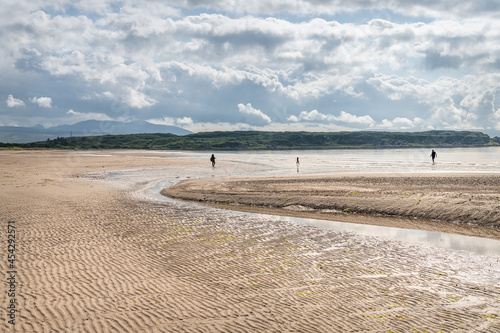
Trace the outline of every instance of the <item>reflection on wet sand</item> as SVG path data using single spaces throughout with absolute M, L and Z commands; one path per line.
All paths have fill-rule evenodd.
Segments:
M 85 152 L 49 151 L 0 151 L 0 173 L 4 175 L 0 195 L 0 213 L 9 220 L 16 221 L 18 279 L 21 283 L 17 296 L 19 315 L 16 319 L 16 331 L 23 332 L 280 332 L 498 332 L 500 328 L 500 268 L 497 257 L 425 246 L 298 224 L 271 216 L 252 215 L 165 199 L 159 196 L 159 190 L 171 181 L 213 175 L 225 177 L 236 172 L 249 174 L 245 163 L 225 161 L 222 155 L 213 171 L 206 159 L 151 158 L 152 153 L 122 151 L 105 153 L 112 156 L 87 156 Z M 0 331 L 13 331 L 4 314 Z M 268 166 L 260 166 L 259 172 L 273 171 Z M 107 175 L 115 170 L 128 170 Z
M 347 232 L 354 232 L 361 235 L 381 237 L 394 240 L 420 244 L 456 250 L 463 250 L 472 252 L 483 255 L 496 256 L 500 256 L 500 242 L 499 240 L 453 234 L 438 232 L 421 230 L 403 229 L 399 228 L 359 224 L 312 219 L 300 218 L 287 216 L 278 218 L 282 220 L 292 221 L 299 224 L 307 225 L 325 229 Z

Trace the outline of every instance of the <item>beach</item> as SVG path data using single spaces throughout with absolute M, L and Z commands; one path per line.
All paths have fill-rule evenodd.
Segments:
M 338 174 L 332 175 L 285 176 L 230 179 L 208 179 L 187 181 L 164 190 L 164 194 L 171 197 L 207 204 L 220 208 L 279 215 L 297 216 L 355 223 L 360 223 L 402 228 L 417 229 L 500 239 L 500 174 L 392 174 Z
M 350 222 L 436 230 L 498 239 L 498 176 L 493 174 L 455 175 L 373 175 L 366 174 L 233 177 L 230 171 L 245 165 L 229 161 L 212 168 L 207 158 L 202 160 L 187 153 L 132 151 L 48 151 L 0 150 L 0 210 L 3 224 L 0 241 L 3 253 L 0 267 L 4 277 L 13 276 L 12 283 L 4 281 L 1 294 L 0 331 L 11 332 L 500 332 L 500 255 L 482 255 L 300 225 L 277 219 L 271 215 L 247 214 L 235 210 L 340 219 Z M 9 230 L 15 230 L 15 259 L 7 262 L 8 245 L 12 244 Z M 189 200 L 163 199 L 158 192 L 173 183 L 164 194 Z M 8 308 L 14 299 L 15 311 Z

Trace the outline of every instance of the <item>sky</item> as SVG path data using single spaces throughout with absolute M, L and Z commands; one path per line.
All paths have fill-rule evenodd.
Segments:
M 314 131 L 365 130 L 416 131 L 437 129 L 472 130 L 495 133 L 500 130 L 500 1 L 496 0 L 247 0 L 152 0 L 130 1 L 100 0 L 3 0 L 0 19 L 0 126 L 34 126 L 38 124 L 48 127 L 93 119 L 123 121 L 145 120 L 156 124 L 175 125 L 195 132 L 223 130 Z

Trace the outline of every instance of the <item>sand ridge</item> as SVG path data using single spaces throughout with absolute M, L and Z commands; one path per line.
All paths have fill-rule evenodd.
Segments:
M 151 181 L 168 177 L 194 177 L 202 172 L 204 165 L 195 160 L 170 158 L 151 158 L 150 154 L 132 152 L 0 151 L 1 186 L 0 205 L 2 222 L 15 219 L 17 228 L 18 301 L 19 309 L 14 328 L 7 323 L 5 305 L 0 309 L 0 331 L 15 332 L 389 332 L 496 332 L 500 330 L 500 275 L 499 258 L 418 246 L 348 233 L 328 231 L 296 225 L 268 217 L 253 216 L 180 202 L 163 202 L 136 195 Z M 149 176 L 128 181 L 128 187 L 116 187 L 106 172 L 117 170 L 143 170 Z M 5 248 L 6 232 L 0 232 L 0 244 Z M 1 303 L 6 305 L 6 292 L 1 290 Z M 0 263 L 1 272 L 7 272 L 4 258 Z
M 218 207 L 245 211 L 343 221 L 357 223 L 364 223 L 395 227 L 447 232 L 467 235 L 500 239 L 500 174 L 371 174 L 367 175 L 351 174 L 340 175 L 286 176 L 243 178 L 189 180 L 165 189 L 162 193 L 167 196 L 214 205 Z

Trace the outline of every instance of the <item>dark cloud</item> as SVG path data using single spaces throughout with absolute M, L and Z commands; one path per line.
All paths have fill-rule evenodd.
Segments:
M 333 129 L 340 127 L 388 129 L 449 126 L 500 127 L 497 114 L 500 76 L 499 54 L 500 25 L 497 19 L 500 11 L 494 2 L 436 1 L 349 1 L 225 1 L 147 1 L 131 4 L 114 1 L 103 1 L 90 6 L 88 2 L 78 1 L 49 8 L 37 7 L 35 2 L 20 0 L 17 7 L 7 6 L 14 14 L 0 13 L 0 40 L 2 44 L 0 70 L 0 122 L 6 123 L 55 125 L 85 119 L 143 120 L 162 119 L 187 126 L 192 130 L 216 128 L 220 122 L 226 127 L 241 128 L 298 129 L 314 126 Z M 361 8 L 363 20 L 349 22 L 346 18 L 354 19 Z M 458 19 L 453 16 L 465 9 L 469 10 Z M 427 19 L 416 23 L 418 14 Z M 342 20 L 342 12 L 351 12 Z M 288 121 L 294 115 L 298 121 Z M 410 14 L 415 17 L 404 21 Z
M 433 52 L 426 55 L 424 60 L 424 64 L 425 68 L 431 70 L 441 68 L 447 68 L 456 69 L 460 68 L 463 59 L 459 56 L 443 55 L 438 52 Z

